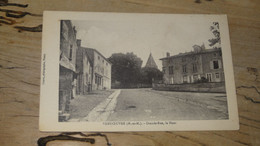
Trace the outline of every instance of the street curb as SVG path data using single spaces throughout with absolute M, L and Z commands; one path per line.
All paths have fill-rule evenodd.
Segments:
M 113 113 L 116 106 L 117 101 L 117 97 L 118 97 L 121 91 L 122 90 L 117 90 L 114 92 L 107 98 L 102 102 L 96 106 L 93 110 L 89 112 L 88 116 L 87 116 L 81 120 L 84 121 L 97 122 L 106 121 L 111 113 Z

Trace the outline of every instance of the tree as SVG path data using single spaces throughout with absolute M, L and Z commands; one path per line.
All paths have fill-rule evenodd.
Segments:
M 130 53 L 125 53 L 127 54 L 120 53 L 116 53 L 112 54 L 109 60 L 112 64 L 112 82 L 118 81 L 121 83 L 121 87 L 129 87 L 132 85 L 137 85 L 138 81 L 140 77 L 140 73 L 142 62 L 142 60 L 134 54 L 132 52 Z
M 210 42 L 209 46 L 213 46 L 215 48 L 222 48 L 220 46 L 221 42 L 220 35 L 219 27 L 219 23 L 217 22 L 213 22 L 213 24 L 214 25 L 210 26 L 210 32 L 211 30 L 214 35 L 214 38 L 207 40 Z
M 147 67 L 145 67 L 141 69 L 141 78 L 140 80 L 142 84 L 152 84 L 153 80 L 154 81 L 162 80 L 163 76 L 163 74 L 159 69 Z

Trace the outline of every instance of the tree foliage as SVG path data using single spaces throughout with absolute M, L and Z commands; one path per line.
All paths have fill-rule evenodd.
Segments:
M 140 77 L 140 73 L 142 62 L 141 58 L 137 57 L 136 55 L 131 52 L 132 53 L 125 53 L 127 54 L 120 53 L 116 53 L 112 54 L 109 60 L 112 64 L 112 82 L 115 81 L 119 81 L 123 87 L 126 87 L 132 84 L 137 84 Z
M 214 25 L 210 26 L 210 29 L 214 35 L 214 38 L 207 40 L 210 42 L 209 46 L 213 46 L 215 48 L 220 48 L 221 41 L 220 37 L 219 24 L 218 22 L 213 22 L 213 24 Z
M 163 76 L 163 73 L 159 70 L 155 68 L 145 67 L 141 69 L 141 78 L 140 80 L 142 84 L 152 84 L 153 80 L 154 81 L 162 80 Z

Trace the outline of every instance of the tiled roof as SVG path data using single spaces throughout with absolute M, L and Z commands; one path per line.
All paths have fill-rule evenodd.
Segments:
M 155 62 L 153 58 L 151 53 L 150 53 L 149 57 L 145 66 L 146 67 L 154 68 L 158 69 L 158 67 Z

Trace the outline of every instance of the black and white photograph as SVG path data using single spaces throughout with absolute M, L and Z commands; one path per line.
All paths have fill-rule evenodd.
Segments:
M 124 128 L 134 127 L 133 131 L 147 131 L 171 129 L 181 130 L 183 128 L 176 128 L 180 122 L 185 124 L 180 127 L 195 123 L 195 127 L 200 121 L 202 125 L 208 122 L 209 129 L 223 129 L 233 124 L 229 129 L 235 129 L 238 121 L 233 76 L 232 59 L 230 55 L 230 48 L 226 16 L 222 15 L 185 15 L 163 14 L 131 14 L 99 13 L 71 13 L 70 17 L 65 13 L 61 13 L 54 19 L 58 19 L 53 28 L 58 28 L 54 36 L 55 45 L 51 46 L 53 54 L 46 52 L 42 67 L 45 71 L 42 80 L 43 86 L 53 81 L 47 79 L 48 75 L 56 75 L 55 83 L 51 83 L 52 90 L 56 90 L 52 100 L 55 100 L 56 111 L 52 114 L 56 124 L 67 125 L 83 125 L 89 129 L 99 130 L 99 128 L 89 128 L 88 123 L 93 123 L 101 125 L 110 131 L 114 131 L 111 126 L 118 126 L 116 131 L 129 131 Z M 55 68 L 54 74 L 48 73 L 47 61 L 51 65 L 51 60 L 58 62 L 51 68 Z M 193 128 L 189 127 L 183 130 L 196 130 L 198 127 Z M 215 127 L 210 127 L 215 122 L 220 123 Z M 43 110 L 46 116 L 49 110 Z M 50 12 L 47 14 L 54 14 L 59 12 Z M 49 34 L 55 33 L 48 29 Z

